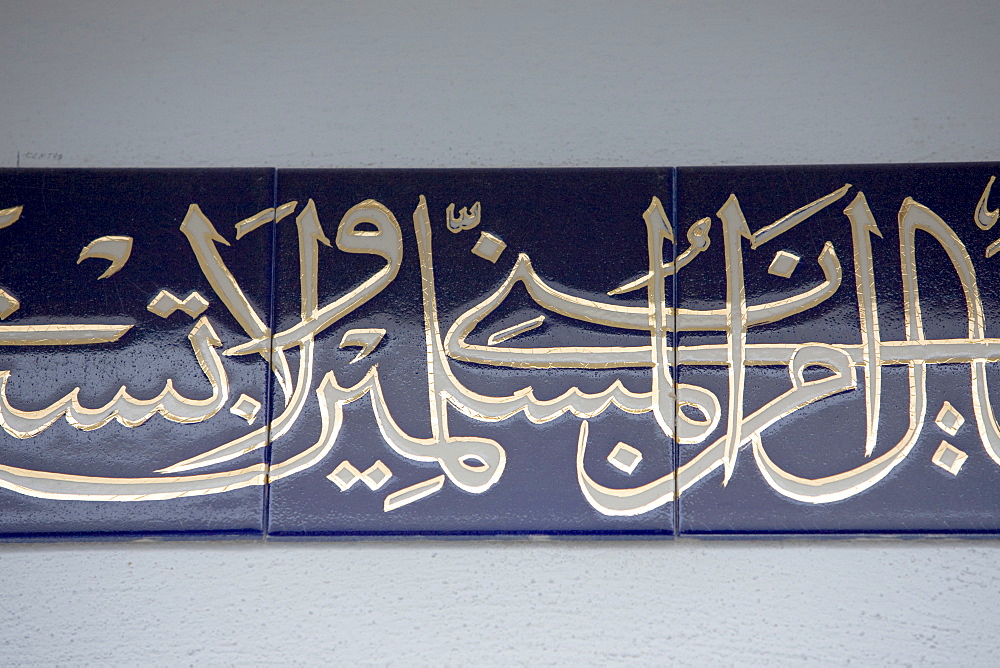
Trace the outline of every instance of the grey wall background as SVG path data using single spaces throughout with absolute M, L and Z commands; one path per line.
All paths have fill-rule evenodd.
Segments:
M 0 166 L 570 166 L 1000 160 L 1000 5 L 994 2 L 761 3 L 466 3 L 426 0 L 417 3 L 229 2 L 0 2 Z M 632 664 L 995 663 L 999 543 L 865 540 L 832 542 L 468 543 L 0 545 L 0 663 L 126 664 L 339 663 Z

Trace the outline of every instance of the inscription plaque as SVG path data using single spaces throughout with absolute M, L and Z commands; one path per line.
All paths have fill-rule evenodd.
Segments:
M 0 235 L 6 251 L 0 277 L 0 535 L 6 540 L 153 537 L 552 536 L 635 537 L 866 534 L 979 535 L 1000 531 L 1000 427 L 993 407 L 1000 357 L 1000 323 L 995 323 L 1000 193 L 991 193 L 1000 164 L 616 169 L 294 170 L 0 170 Z

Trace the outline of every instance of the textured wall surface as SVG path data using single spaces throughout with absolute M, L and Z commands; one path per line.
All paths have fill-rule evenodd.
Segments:
M 510 166 L 831 163 L 997 160 L 1000 155 L 997 3 L 754 3 L 464 3 L 430 0 L 422 3 L 219 2 L 207 9 L 194 2 L 4 2 L 0 39 L 0 166 Z M 994 541 L 674 542 L 670 543 L 455 543 L 0 545 L 0 663 L 213 664 L 285 662 L 631 664 L 994 663 L 1000 545 Z

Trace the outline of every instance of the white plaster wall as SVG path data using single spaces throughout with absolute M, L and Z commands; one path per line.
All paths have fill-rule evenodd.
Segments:
M 0 1 L 0 166 L 529 166 L 907 162 L 1000 159 L 1000 3 L 755 3 L 466 3 L 432 0 L 416 3 L 228 2 L 16 2 Z M 733 664 L 872 663 L 995 665 L 999 543 L 871 540 L 847 542 L 455 543 L 0 545 L 0 663 L 81 664 L 391 663 L 402 664 Z

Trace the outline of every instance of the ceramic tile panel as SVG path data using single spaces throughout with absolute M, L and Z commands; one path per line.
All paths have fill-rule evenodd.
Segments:
M 0 508 L 0 538 L 8 540 L 242 536 L 284 539 L 365 536 L 550 536 L 628 537 L 884 534 L 981 535 L 998 531 L 1000 433 L 992 403 L 1000 358 L 1000 328 L 995 323 L 998 196 L 990 195 L 998 164 L 702 168 L 671 169 L 443 170 L 0 170 L 0 228 L 8 258 L 0 270 Z
M 678 327 L 679 530 L 682 535 L 986 534 L 1000 530 L 1000 436 L 994 404 L 1000 382 L 1000 319 L 994 317 L 1000 305 L 1000 228 L 995 227 L 1000 193 L 989 195 L 1000 164 L 943 164 L 923 165 L 709 168 L 682 168 L 677 171 L 677 224 L 679 237 L 700 225 L 708 232 L 678 274 Z
M 279 170 L 275 356 L 291 370 L 287 384 L 275 390 L 268 535 L 272 537 L 546 535 L 575 536 L 673 536 L 673 507 L 647 499 L 673 496 L 673 398 L 667 391 L 654 412 L 649 297 L 644 283 L 650 256 L 645 215 L 660 229 L 669 216 L 672 190 L 670 169 L 558 170 Z M 668 280 L 659 294 L 664 331 L 674 297 Z M 662 243 L 657 250 L 668 261 L 673 246 Z M 669 355 L 669 335 L 661 351 Z
M 261 536 L 266 477 L 268 373 L 266 355 L 226 357 L 226 349 L 268 332 L 272 228 L 251 229 L 273 210 L 273 169 L 47 170 L 0 170 L 0 234 L 5 256 L 0 271 L 0 526 L 0 537 L 9 540 Z

